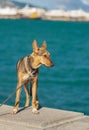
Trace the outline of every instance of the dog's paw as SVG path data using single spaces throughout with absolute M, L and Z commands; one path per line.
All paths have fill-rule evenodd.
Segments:
M 18 109 L 14 108 L 12 114 L 16 114 L 18 111 Z
M 35 108 L 33 108 L 32 111 L 33 114 L 39 114 L 39 111 Z

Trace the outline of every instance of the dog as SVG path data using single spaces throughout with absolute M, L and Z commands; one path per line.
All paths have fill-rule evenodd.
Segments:
M 45 65 L 47 67 L 52 67 L 53 65 L 53 63 L 51 59 L 50 58 L 50 54 L 46 49 L 46 41 L 44 41 L 41 48 L 39 48 L 36 40 L 34 40 L 32 44 L 33 50 L 32 54 L 29 55 L 24 57 L 18 61 L 17 66 L 17 71 L 18 79 L 17 88 L 16 95 L 15 104 L 13 109 L 13 113 L 16 114 L 18 111 L 19 104 L 20 100 L 20 96 L 22 85 L 24 85 L 24 89 L 26 93 L 26 100 L 25 107 L 28 107 L 29 105 L 30 100 L 30 96 L 32 96 L 32 111 L 33 113 L 37 113 L 39 112 L 38 109 L 40 105 L 39 101 L 38 100 L 37 92 L 38 84 L 38 72 L 39 68 L 41 65 Z M 30 88 L 30 92 L 29 94 L 28 85 L 29 81 L 31 85 Z

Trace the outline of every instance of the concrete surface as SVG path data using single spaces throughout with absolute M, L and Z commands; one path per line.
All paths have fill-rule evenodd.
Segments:
M 61 110 L 46 108 L 42 108 L 38 111 L 41 113 L 37 114 L 33 114 L 30 107 L 25 109 L 21 109 L 17 114 L 13 115 L 12 112 L 13 107 L 5 105 L 3 105 L 0 109 L 0 130 L 31 130 L 89 130 L 89 118 L 88 116 L 84 116 L 84 115 L 85 114 L 81 113 L 74 112 Z

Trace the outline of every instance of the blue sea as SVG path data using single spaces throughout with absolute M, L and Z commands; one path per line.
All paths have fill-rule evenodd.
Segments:
M 87 22 L 74 22 L 52 21 L 30 20 L 22 19 L 24 20 L 12 20 L 6 19 L 8 20 L 1 19 L 0 22 L 0 103 L 1 103 L 15 90 L 17 82 L 17 78 L 16 65 L 17 61 L 21 58 L 32 53 L 32 43 L 34 39 L 36 39 L 38 43 L 38 44 L 40 48 L 42 44 L 45 39 L 47 43 L 47 48 L 51 55 L 51 58 L 54 63 L 55 66 L 52 68 L 48 68 L 44 66 L 43 65 L 40 69 L 39 76 L 39 84 L 38 90 L 39 100 L 41 104 L 41 106 L 46 107 L 59 109 L 68 110 L 79 112 L 82 112 L 88 115 L 89 115 L 89 23 Z M 25 93 L 23 88 L 22 90 L 20 104 L 21 108 L 25 103 Z M 14 104 L 15 98 L 15 94 L 6 104 L 13 106 Z

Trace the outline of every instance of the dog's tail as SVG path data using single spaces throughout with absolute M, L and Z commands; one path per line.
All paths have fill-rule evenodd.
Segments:
M 32 84 L 30 87 L 30 96 L 32 96 Z

